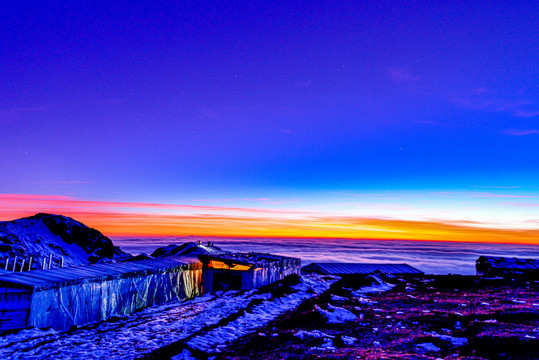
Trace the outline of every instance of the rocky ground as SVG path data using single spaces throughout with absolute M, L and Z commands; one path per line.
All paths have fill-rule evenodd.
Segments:
M 217 357 L 227 359 L 305 359 L 328 358 L 351 359 L 539 359 L 539 281 L 531 279 L 487 279 L 471 276 L 450 276 L 426 276 L 417 278 L 395 277 L 382 279 L 395 285 L 390 291 L 375 293 L 364 293 L 365 287 L 373 279 L 356 276 L 346 277 L 332 285 L 329 290 L 306 301 L 297 310 L 289 312 L 256 331 L 233 342 Z

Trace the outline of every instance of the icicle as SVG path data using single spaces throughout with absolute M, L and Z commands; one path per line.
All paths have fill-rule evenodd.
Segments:
M 33 256 L 30 256 L 28 266 L 28 271 L 32 270 L 32 266 Z

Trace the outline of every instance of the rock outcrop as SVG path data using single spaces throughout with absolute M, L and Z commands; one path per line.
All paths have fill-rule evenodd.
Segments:
M 110 239 L 98 231 L 87 226 L 71 218 L 58 215 L 40 213 L 33 216 L 0 223 L 0 265 L 3 270 L 7 261 L 10 261 L 9 269 L 11 269 L 16 256 L 19 262 L 19 267 L 23 258 L 26 262 L 26 271 L 28 264 L 28 260 L 32 257 L 33 269 L 41 268 L 44 260 L 48 264 L 49 258 L 52 254 L 52 266 L 59 266 L 63 258 L 63 266 L 72 266 L 96 263 L 122 261 L 132 256 L 124 252 L 114 245 Z

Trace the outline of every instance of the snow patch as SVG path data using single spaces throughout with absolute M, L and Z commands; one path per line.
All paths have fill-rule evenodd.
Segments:
M 391 290 L 395 285 L 384 282 L 379 276 L 375 275 L 370 275 L 371 278 L 375 280 L 376 284 L 374 284 L 369 286 L 365 286 L 359 289 L 352 292 L 352 295 L 358 297 L 362 294 L 380 292 Z
M 333 346 L 333 342 L 332 339 L 328 338 L 325 338 L 323 344 L 317 347 L 312 347 L 311 350 L 317 350 L 324 351 L 329 350 L 333 350 L 337 349 Z
M 315 309 L 326 318 L 328 323 L 342 323 L 356 320 L 357 316 L 348 310 L 340 307 L 333 306 L 330 304 L 328 304 L 328 310 L 325 310 L 315 305 Z
M 441 349 L 436 346 L 432 343 L 423 343 L 421 344 L 417 344 L 416 347 L 418 347 L 422 348 L 427 351 L 433 352 L 437 352 L 441 350 Z
M 357 340 L 357 338 L 344 335 L 342 336 L 342 340 L 346 345 L 350 346 L 354 344 Z
M 452 345 L 455 346 L 464 346 L 467 342 L 468 341 L 467 338 L 461 337 L 454 337 L 446 335 L 440 335 L 439 338 L 441 340 L 451 342 Z
M 303 330 L 299 330 L 294 336 L 295 336 L 303 340 L 307 338 L 322 338 L 320 337 L 334 338 L 334 336 L 325 333 L 319 330 L 307 331 Z

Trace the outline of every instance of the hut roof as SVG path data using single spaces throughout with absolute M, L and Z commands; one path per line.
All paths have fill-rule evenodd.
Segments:
M 539 270 L 539 259 L 532 259 L 510 258 L 505 257 L 485 256 L 480 256 L 477 260 L 478 264 L 488 264 L 490 267 L 500 269 L 538 270 Z
M 117 263 L 98 264 L 83 266 L 58 268 L 43 270 L 36 270 L 21 272 L 0 273 L 0 286 L 4 286 L 10 284 L 19 287 L 37 290 L 42 290 L 59 286 L 85 282 L 102 281 L 114 278 L 123 277 L 132 277 L 157 273 L 161 271 L 174 268 L 193 269 L 200 269 L 202 265 L 198 258 L 182 256 L 183 257 L 173 257 Z
M 369 274 L 375 272 L 380 272 L 388 274 L 423 274 L 423 272 L 405 263 L 395 264 L 382 264 L 360 263 L 312 263 L 302 268 L 302 272 L 318 272 L 329 275 L 352 274 Z
M 283 262 L 292 261 L 292 262 L 297 261 L 299 267 L 299 260 L 301 259 L 271 254 L 255 253 L 239 253 L 226 252 L 218 254 L 199 254 L 198 257 L 203 261 L 215 260 L 225 262 L 241 264 L 256 267 L 266 267 L 273 263 L 277 263 L 282 264 Z

